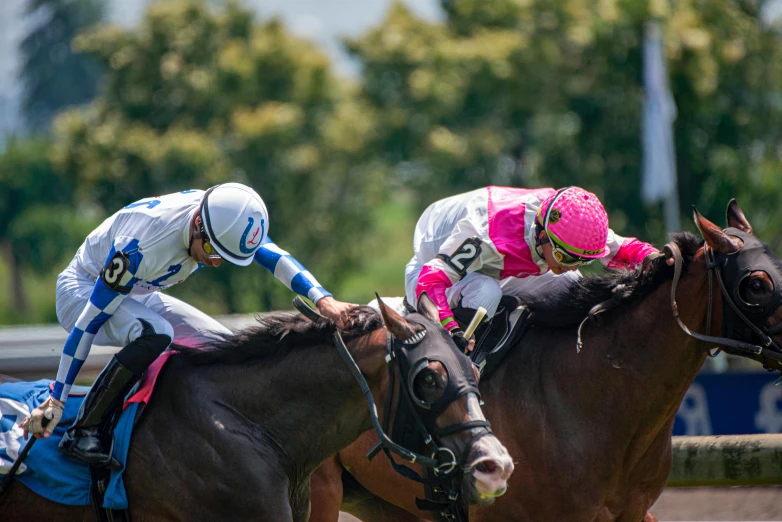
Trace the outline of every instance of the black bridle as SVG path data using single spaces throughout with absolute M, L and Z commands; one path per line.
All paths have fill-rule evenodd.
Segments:
M 438 429 L 434 421 L 457 398 L 468 393 L 474 393 L 479 397 L 478 387 L 469 361 L 455 350 L 447 354 L 426 350 L 422 341 L 429 335 L 440 335 L 436 328 L 412 315 L 406 318 L 426 328 L 408 339 L 400 341 L 388 331 L 386 337 L 386 361 L 389 373 L 389 387 L 386 396 L 384 423 L 380 422 L 375 401 L 368 383 L 344 343 L 338 329 L 333 334 L 334 345 L 361 388 L 369 407 L 370 419 L 380 441 L 366 454 L 370 461 L 382 450 L 388 457 L 395 471 L 407 478 L 424 484 L 433 498 L 416 499 L 417 508 L 436 512 L 441 519 L 466 521 L 466 515 L 461 507 L 461 483 L 472 446 L 481 438 L 492 433 L 488 420 L 467 421 Z M 429 361 L 439 361 L 446 369 L 449 376 L 448 384 L 441 398 L 432 404 L 427 404 L 416 396 L 413 386 L 416 376 L 427 366 Z M 464 448 L 462 458 L 458 460 L 453 452 L 441 443 L 443 437 L 474 428 L 484 428 L 481 432 L 473 437 Z M 292 303 L 304 315 L 314 321 L 326 319 L 297 296 Z M 392 423 L 390 415 L 397 372 L 399 380 L 399 398 L 393 423 L 392 438 L 386 434 Z M 395 461 L 392 454 L 396 454 L 405 461 L 419 464 L 428 471 L 423 478 L 414 470 Z M 434 427 L 432 434 L 427 427 L 427 423 Z
M 771 371 L 782 370 L 782 350 L 770 337 L 782 330 L 782 322 L 770 328 L 765 327 L 763 320 L 776 310 L 781 303 L 780 294 L 782 281 L 778 278 L 774 280 L 776 299 L 771 300 L 766 308 L 770 311 L 758 314 L 751 320 L 745 310 L 757 306 L 743 302 L 739 295 L 739 288 L 743 279 L 753 271 L 761 270 L 768 271 L 763 265 L 747 266 L 735 271 L 737 257 L 715 252 L 708 245 L 704 246 L 709 286 L 709 299 L 706 330 L 710 335 L 713 303 L 713 294 L 712 273 L 718 282 L 723 298 L 730 307 L 723 307 L 723 337 L 702 334 L 690 330 L 680 319 L 675 293 L 682 270 L 682 258 L 679 246 L 672 242 L 665 245 L 663 251 L 655 256 L 674 257 L 674 275 L 670 299 L 673 315 L 681 329 L 689 336 L 711 345 L 721 346 L 716 352 L 708 352 L 712 356 L 716 356 L 720 349 L 730 354 L 755 360 Z M 733 293 L 728 290 L 723 271 L 730 270 L 735 277 L 731 280 Z M 745 243 L 740 252 L 747 248 L 747 241 L 753 237 L 741 232 Z M 727 229 L 734 235 L 738 235 L 736 230 Z M 742 338 L 724 337 L 731 334 Z M 752 243 L 761 241 L 755 239 Z
M 683 263 L 681 251 L 674 241 L 666 244 L 662 251 L 645 257 L 639 276 L 644 273 L 651 262 L 661 258 L 674 258 L 674 272 L 670 300 L 673 316 L 679 326 L 687 335 L 710 345 L 721 347 L 707 353 L 714 358 L 721 349 L 728 353 L 758 361 L 769 371 L 782 370 L 782 350 L 771 337 L 782 330 L 782 321 L 767 329 L 764 322 L 782 303 L 782 263 L 771 252 L 769 247 L 753 236 L 733 228 L 725 229 L 726 234 L 737 237 L 744 242 L 743 247 L 733 254 L 721 254 L 704 244 L 709 289 L 706 328 L 707 334 L 693 332 L 681 320 L 676 299 L 676 290 L 681 276 Z M 755 271 L 764 271 L 771 277 L 774 288 L 774 298 L 762 306 L 745 302 L 740 295 L 740 286 L 743 280 Z M 722 337 L 711 335 L 712 312 L 714 303 L 712 278 L 716 278 L 727 307 L 723 307 Z M 619 284 L 613 291 L 614 297 L 593 307 L 578 329 L 577 352 L 582 349 L 581 330 L 587 320 L 602 312 L 618 306 L 624 293 L 630 289 Z M 726 272 L 729 278 L 726 285 Z
M 467 462 L 472 446 L 481 438 L 492 433 L 489 421 L 477 420 L 459 423 L 438 429 L 435 421 L 455 399 L 472 392 L 478 401 L 480 397 L 471 362 L 457 350 L 438 353 L 420 344 L 424 336 L 441 334 L 447 339 L 448 334 L 429 327 L 412 338 L 402 341 L 389 334 L 386 343 L 386 360 L 389 367 L 389 391 L 386 396 L 384 430 L 391 431 L 393 439 L 409 449 L 438 458 L 440 466 L 426 468 L 423 478 L 409 468 L 396 463 L 387 449 L 382 447 L 396 471 L 406 477 L 425 484 L 425 499 L 416 499 L 416 506 L 420 509 L 434 512 L 439 520 L 466 521 L 467 515 L 460 503 L 461 482 L 464 474 L 469 469 Z M 442 396 L 431 405 L 416 396 L 414 384 L 419 373 L 428 367 L 430 361 L 440 362 L 445 368 L 450 378 Z M 484 428 L 465 445 L 461 459 L 457 460 L 453 452 L 441 443 L 444 437 L 474 428 Z M 398 372 L 400 394 L 395 416 L 391 419 L 392 393 Z M 405 317 L 408 321 L 427 327 L 415 313 Z M 433 426 L 432 433 L 427 429 L 426 425 Z M 376 446 L 373 450 L 376 454 L 380 448 Z M 374 454 L 370 452 L 367 457 L 373 458 Z

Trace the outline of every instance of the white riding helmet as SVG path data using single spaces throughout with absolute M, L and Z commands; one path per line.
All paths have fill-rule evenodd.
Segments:
M 268 234 L 268 213 L 262 198 L 251 188 L 239 183 L 225 183 L 208 189 L 201 202 L 201 217 L 210 243 L 223 259 L 240 266 L 248 266 L 253 260 L 253 256 Z

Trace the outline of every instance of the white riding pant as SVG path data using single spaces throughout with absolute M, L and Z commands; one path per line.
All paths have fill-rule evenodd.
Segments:
M 141 335 L 143 326 L 138 319 L 143 319 L 152 325 L 156 333 L 168 335 L 178 344 L 190 346 L 194 346 L 202 343 L 210 338 L 210 332 L 231 333 L 228 329 L 214 319 L 183 301 L 159 292 L 147 294 L 126 296 L 113 315 L 100 329 L 93 342 L 97 345 L 125 347 Z M 56 288 L 56 314 L 61 325 L 70 333 L 86 305 L 94 287 L 95 279 L 71 265 L 66 268 L 58 277 Z
M 538 294 L 542 292 L 551 293 L 563 290 L 571 283 L 576 282 L 582 278 L 582 274 L 578 270 L 555 275 L 550 271 L 541 275 L 522 278 L 511 277 L 500 280 L 475 272 L 470 273 L 447 289 L 446 294 L 449 306 L 453 308 L 459 306 L 466 308 L 476 309 L 481 306 L 487 310 L 487 317 L 494 317 L 502 295 L 520 296 L 525 294 L 530 295 Z M 405 268 L 405 289 L 408 303 L 414 307 L 416 303 L 415 290 L 423 264 L 414 256 Z

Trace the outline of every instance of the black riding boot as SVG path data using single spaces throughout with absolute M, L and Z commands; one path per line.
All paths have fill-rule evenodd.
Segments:
M 82 460 L 93 466 L 105 466 L 118 470 L 122 465 L 111 456 L 112 447 L 104 447 L 103 440 L 113 440 L 113 431 L 119 418 L 119 409 L 126 395 L 140 377 L 131 371 L 113 357 L 98 377 L 83 402 L 73 425 L 68 428 L 59 445 L 59 451 L 66 455 Z M 107 445 L 113 447 L 113 443 Z
M 129 391 L 146 371 L 150 364 L 170 345 L 172 338 L 164 334 L 158 334 L 150 323 L 143 319 L 138 319 L 142 326 L 141 335 L 117 353 L 98 377 L 82 404 L 75 422 L 66 432 L 59 445 L 59 450 L 66 455 L 82 460 L 93 466 L 107 466 L 113 469 L 120 469 L 122 464 L 112 457 L 113 433 L 121 413 L 119 409 Z

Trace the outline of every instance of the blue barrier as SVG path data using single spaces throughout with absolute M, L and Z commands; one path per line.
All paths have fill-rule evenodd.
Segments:
M 778 374 L 762 373 L 699 374 L 689 389 L 677 414 L 672 435 L 688 435 L 695 436 L 736 434 L 782 433 L 782 385 L 774 386 L 774 382 Z

